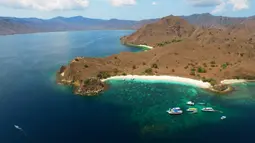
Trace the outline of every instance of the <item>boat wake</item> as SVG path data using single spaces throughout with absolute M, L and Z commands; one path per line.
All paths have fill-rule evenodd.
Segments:
M 14 127 L 20 131 L 26 136 L 27 136 L 26 132 L 20 127 L 18 125 L 14 125 Z
M 223 111 L 217 110 L 214 111 L 216 112 L 223 113 Z

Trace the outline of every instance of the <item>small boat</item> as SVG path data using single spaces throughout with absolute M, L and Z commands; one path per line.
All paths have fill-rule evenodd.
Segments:
M 222 120 L 226 119 L 226 116 L 222 116 L 221 119 Z
M 203 110 L 201 111 L 208 112 L 215 112 L 215 110 L 211 107 L 206 107 L 201 109 Z
M 193 106 L 195 103 L 191 101 L 189 101 L 185 104 Z
M 18 126 L 19 125 L 14 125 L 15 128 L 19 130 L 21 130 L 23 129 Z
M 171 109 L 170 107 L 169 110 L 165 111 L 171 115 L 179 115 L 183 113 L 183 111 L 179 108 L 181 107 L 176 107 Z
M 205 103 L 199 103 L 197 104 L 204 105 L 205 105 Z
M 197 112 L 197 108 L 189 108 L 188 107 L 187 112 Z

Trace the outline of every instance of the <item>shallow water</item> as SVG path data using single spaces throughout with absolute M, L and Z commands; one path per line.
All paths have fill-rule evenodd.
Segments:
M 255 116 L 250 114 L 249 112 L 254 112 L 254 100 L 255 94 L 244 95 L 248 92 L 241 93 L 241 90 L 238 94 L 244 94 L 242 95 L 237 95 L 237 91 L 223 96 L 210 93 L 201 89 L 182 84 L 181 85 L 170 83 L 165 83 L 154 81 L 147 81 L 149 82 L 134 80 L 125 81 L 119 80 L 112 80 L 108 82 L 111 86 L 111 90 L 105 92 L 100 99 L 112 103 L 128 106 L 131 110 L 130 116 L 128 118 L 135 123 L 137 123 L 140 129 L 140 136 L 144 142 L 154 142 L 159 141 L 166 142 L 176 140 L 176 142 L 183 142 L 188 139 L 192 139 L 192 142 L 202 142 L 200 141 L 213 142 L 218 141 L 220 136 L 222 141 L 224 140 L 231 140 L 231 142 L 239 142 L 243 136 L 247 136 L 252 137 L 252 133 L 239 133 L 240 127 L 247 128 L 248 130 L 255 131 L 251 126 L 255 123 L 250 123 L 246 120 L 253 120 Z M 181 107 L 184 111 L 184 115 L 171 116 L 166 113 L 167 108 L 176 107 L 176 106 Z M 208 113 L 200 111 L 204 107 L 212 107 L 219 112 Z M 190 107 L 198 108 L 198 113 L 192 114 L 185 112 L 185 110 Z M 254 90 L 254 84 L 250 83 L 243 87 L 245 90 Z M 198 104 L 191 106 L 186 105 L 186 102 L 191 100 Z M 224 139 L 222 139 L 223 135 L 216 133 L 224 131 Z M 226 120 L 220 120 L 221 116 L 226 116 Z M 237 88 L 243 85 L 235 85 Z M 205 103 L 205 105 L 201 105 L 197 103 Z M 208 140 L 204 137 L 211 138 Z
M 114 143 L 125 142 L 139 143 L 144 142 L 185 142 L 189 141 L 194 142 L 221 142 L 225 141 L 238 143 L 243 142 L 252 142 L 255 123 L 253 122 L 255 118 L 254 109 L 254 98 L 255 84 L 252 83 L 236 85 L 237 91 L 224 96 L 215 95 L 201 89 L 185 85 L 157 82 L 125 81 L 117 80 L 109 81 L 110 89 L 95 97 L 82 97 L 73 95 L 70 88 L 55 84 L 55 73 L 61 65 L 66 64 L 72 59 L 77 56 L 104 57 L 124 51 L 138 52 L 142 49 L 127 47 L 120 44 L 119 37 L 132 33 L 134 31 L 87 31 L 85 32 L 66 32 L 4 36 L 0 37 L 0 81 L 0 143 L 54 143 L 58 142 L 65 143 L 76 142 L 74 143 L 95 142 L 110 142 Z M 180 106 L 184 110 L 188 107 L 185 103 L 190 100 L 197 102 L 205 102 L 207 106 L 211 106 L 223 112 L 209 113 L 198 112 L 197 114 L 191 114 L 185 113 L 180 116 L 170 116 L 165 112 L 169 107 Z M 25 135 L 13 126 L 17 125 L 25 131 Z M 220 120 L 221 115 L 228 116 L 224 121 Z M 201 105 L 194 105 L 200 109 L 204 107 Z

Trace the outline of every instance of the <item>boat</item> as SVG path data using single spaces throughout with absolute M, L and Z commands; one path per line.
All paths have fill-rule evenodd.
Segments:
M 208 112 L 215 112 L 215 110 L 211 107 L 206 107 L 201 109 L 203 110 L 201 111 Z
M 197 110 L 197 108 L 188 108 L 187 111 L 190 112 L 196 112 Z
M 169 113 L 171 115 L 179 115 L 183 113 L 183 111 L 179 108 L 181 107 L 176 107 L 171 109 L 170 107 L 166 112 Z
M 221 119 L 222 120 L 226 119 L 226 116 L 222 116 Z
M 195 103 L 191 101 L 189 101 L 185 104 L 193 106 Z

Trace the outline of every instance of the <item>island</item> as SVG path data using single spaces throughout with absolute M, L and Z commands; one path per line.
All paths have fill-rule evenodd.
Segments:
M 192 25 L 181 17 L 171 16 L 167 16 L 153 23 L 145 25 L 129 36 L 125 36 L 120 39 L 121 43 L 130 46 L 135 46 L 147 48 L 145 51 L 136 53 L 128 52 L 124 52 L 107 57 L 101 58 L 77 57 L 71 61 L 68 65 L 62 66 L 56 75 L 57 83 L 67 85 L 73 86 L 74 93 L 81 95 L 96 95 L 109 87 L 105 82 L 110 79 L 131 79 L 135 78 L 156 79 L 182 82 L 200 87 L 216 93 L 226 93 L 233 90 L 231 84 L 233 83 L 250 81 L 255 79 L 255 68 L 253 68 L 255 60 L 255 38 L 251 27 L 250 22 L 217 27 L 209 26 L 211 27 Z

